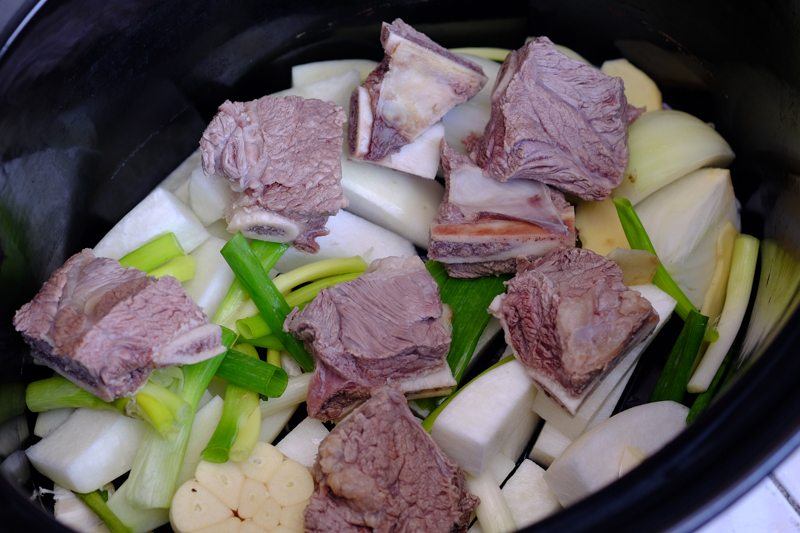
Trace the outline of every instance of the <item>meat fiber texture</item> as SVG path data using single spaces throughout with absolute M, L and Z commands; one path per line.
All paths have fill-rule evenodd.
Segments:
M 320 444 L 318 458 L 313 470 L 316 487 L 305 513 L 305 529 L 310 532 L 423 531 L 433 533 L 465 532 L 479 499 L 467 491 L 464 475 L 452 461 L 444 455 L 411 412 L 403 395 L 393 389 L 382 389 L 335 428 Z
M 179 282 L 173 277 L 152 278 L 135 269 L 124 268 L 115 260 L 95 257 L 92 251 L 87 249 L 73 256 L 52 275 L 32 301 L 24 305 L 15 315 L 14 325 L 31 346 L 33 357 L 55 370 L 78 385 L 107 401 L 134 393 L 147 379 L 153 368 L 199 362 L 219 354 L 224 350 L 219 327 L 209 323 L 203 312 L 184 291 Z
M 450 276 L 465 278 L 515 272 L 517 257 L 534 259 L 560 247 L 575 247 L 574 210 L 561 193 L 539 182 L 527 180 L 518 180 L 504 183 L 491 179 L 465 155 L 459 154 L 444 142 L 442 150 L 442 163 L 446 185 L 445 195 L 431 229 L 431 241 L 429 247 L 429 257 L 443 263 Z
M 620 184 L 628 161 L 627 126 L 641 111 L 627 104 L 622 79 L 608 76 L 595 67 L 565 56 L 544 36 L 530 41 L 518 50 L 511 53 L 501 67 L 492 96 L 491 117 L 481 138 L 469 141 L 471 156 L 489 175 L 498 180 L 533 179 L 587 200 L 599 200 L 609 197 L 611 190 Z
M 346 206 L 341 183 L 341 152 L 345 114 L 341 107 L 329 102 L 292 96 L 280 97 L 267 96 L 250 102 L 224 102 L 204 133 L 200 142 L 203 168 L 206 173 L 225 176 L 237 194 L 226 216 L 230 233 L 241 231 L 250 238 L 291 243 L 300 250 L 314 253 L 318 248 L 315 238 L 328 234 L 325 225 L 327 218 Z
M 407 257 L 389 257 L 373 261 L 365 274 L 353 281 L 325 289 L 303 311 L 296 309 L 287 317 L 284 328 L 303 341 L 316 360 L 316 369 L 310 383 L 307 404 L 309 415 L 322 420 L 338 420 L 358 403 L 370 397 L 373 389 L 439 371 L 445 366 L 451 339 L 450 326 L 445 316 L 437 285 L 418 256 Z
M 383 160 L 418 138 L 441 119 L 450 109 L 468 100 L 480 91 L 488 80 L 478 65 L 447 50 L 399 19 L 390 24 L 384 23 L 382 27 L 381 40 L 385 53 L 384 59 L 369 75 L 362 86 L 354 91 L 351 99 L 349 141 L 351 156 L 376 162 Z
M 658 323 L 658 316 L 651 304 L 636 291 L 627 288 L 622 282 L 622 272 L 615 263 L 589 250 L 573 248 L 555 251 L 532 262 L 519 260 L 517 275 L 507 283 L 507 292 L 497 297 L 490 307 L 490 312 L 501 321 L 507 341 L 538 387 L 564 406 L 567 398 L 577 398 L 588 393 L 603 375 L 612 369 L 622 356 L 648 336 Z

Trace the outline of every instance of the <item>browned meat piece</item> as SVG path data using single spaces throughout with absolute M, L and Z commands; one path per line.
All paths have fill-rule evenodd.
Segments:
M 392 24 L 383 23 L 381 40 L 385 53 L 384 59 L 368 77 L 362 86 L 355 90 L 351 99 L 349 141 L 351 155 L 356 158 L 379 162 L 415 140 L 436 123 L 453 107 L 466 101 L 479 92 L 487 80 L 479 66 L 450 52 L 397 18 Z
M 467 491 L 464 475 L 456 465 L 443 454 L 410 411 L 403 395 L 395 390 L 383 389 L 336 426 L 320 445 L 318 456 L 313 472 L 316 487 L 305 513 L 305 529 L 309 532 L 360 532 L 367 531 L 388 532 L 395 531 L 445 533 L 466 531 L 473 511 L 477 506 L 479 499 Z
M 517 257 L 535 258 L 561 247 L 575 246 L 574 209 L 565 200 L 562 194 L 538 182 L 523 180 L 502 183 L 488 177 L 467 157 L 457 153 L 444 143 L 442 153 L 442 162 L 446 183 L 445 195 L 431 230 L 429 257 L 443 263 L 450 276 L 465 278 L 515 272 Z
M 337 420 L 358 403 L 369 397 L 374 389 L 441 370 L 451 341 L 450 330 L 436 284 L 418 257 L 400 257 L 390 257 L 374 261 L 365 274 L 353 281 L 325 289 L 302 311 L 295 309 L 287 318 L 284 328 L 303 341 L 316 360 L 316 370 L 310 384 L 307 402 L 309 415 L 324 420 Z
M 153 368 L 199 362 L 223 352 L 220 327 L 210 324 L 202 311 L 189 297 L 175 278 L 165 277 L 156 280 L 137 270 L 121 267 L 117 261 L 97 257 L 88 249 L 73 256 L 52 275 L 32 301 L 24 305 L 15 315 L 14 325 L 30 345 L 35 358 L 90 392 L 107 401 L 134 393 L 147 379 Z
M 332 103 L 292 96 L 282 97 L 267 97 L 248 102 L 224 102 L 204 133 L 200 143 L 204 172 L 226 177 L 238 194 L 227 215 L 228 230 L 233 233 L 241 231 L 250 238 L 280 242 L 291 242 L 299 249 L 310 252 L 318 251 L 315 238 L 328 234 L 325 225 L 328 217 L 347 205 L 341 185 L 341 153 L 345 115 L 341 108 Z
M 639 113 L 626 102 L 622 79 L 608 76 L 592 66 L 565 56 L 545 37 L 539 37 L 527 43 L 520 49 L 511 53 L 501 67 L 493 93 L 491 117 L 481 138 L 470 142 L 471 156 L 489 175 L 498 180 L 525 179 L 536 180 L 588 200 L 605 199 L 621 182 L 628 158 L 627 139 L 627 124 Z
M 649 302 L 637 292 L 626 287 L 622 282 L 622 273 L 617 264 L 587 249 L 570 248 L 558 250 L 532 262 L 520 260 L 516 277 L 507 283 L 507 292 L 497 297 L 490 307 L 491 313 L 500 320 L 506 334 L 506 339 L 537 385 L 566 407 L 570 398 L 579 398 L 590 391 L 599 378 L 612 369 L 621 356 L 648 336 L 654 330 L 659 318 Z

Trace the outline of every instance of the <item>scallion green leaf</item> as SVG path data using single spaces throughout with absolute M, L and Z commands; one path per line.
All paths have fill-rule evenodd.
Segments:
M 671 351 L 651 397 L 650 401 L 656 401 L 671 400 L 681 403 L 686 395 L 686 387 L 691 377 L 704 337 L 709 318 L 691 309 L 679 336 Z
M 282 368 L 232 349 L 227 352 L 225 357 L 217 372 L 217 376 L 224 379 L 228 382 L 266 397 L 278 397 L 282 395 L 288 383 L 288 374 Z
M 99 491 L 88 493 L 75 493 L 75 495 L 89 507 L 103 522 L 108 528 L 111 533 L 132 533 L 132 529 L 123 523 L 111 510 L 108 506 L 106 501 Z

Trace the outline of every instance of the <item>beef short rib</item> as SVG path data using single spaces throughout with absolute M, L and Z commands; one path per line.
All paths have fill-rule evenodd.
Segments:
M 658 316 L 649 302 L 634 290 L 628 289 L 622 282 L 622 273 L 618 265 L 610 260 L 586 249 L 573 248 L 557 250 L 532 262 L 519 260 L 517 275 L 507 283 L 507 292 L 497 297 L 490 307 L 491 313 L 501 321 L 507 341 L 538 387 L 564 406 L 569 398 L 578 398 L 590 391 L 600 378 L 613 368 L 624 354 L 647 337 L 658 323 Z
M 538 37 L 510 54 L 501 67 L 492 96 L 491 116 L 482 137 L 469 142 L 471 156 L 489 175 L 498 180 L 534 179 L 586 200 L 604 200 L 621 182 L 628 159 L 627 126 L 639 113 L 627 104 L 622 79 L 608 76 L 592 66 L 564 55 L 545 37 Z
M 237 195 L 227 214 L 228 230 L 233 233 L 240 231 L 250 238 L 280 242 L 292 242 L 299 250 L 317 252 L 316 238 L 327 234 L 324 223 L 346 205 L 341 184 L 341 154 L 343 139 L 344 110 L 330 102 L 293 96 L 279 97 L 266 96 L 250 102 L 224 102 L 204 133 L 200 143 L 204 172 L 226 177 Z
M 436 283 L 418 256 L 382 258 L 373 262 L 365 274 L 355 280 L 325 289 L 303 310 L 295 309 L 287 318 L 284 328 L 304 342 L 316 361 L 316 369 L 310 384 L 307 402 L 309 415 L 324 420 L 337 420 L 358 403 L 368 398 L 373 390 L 386 384 L 402 382 L 439 371 L 446 365 L 445 359 L 450 346 L 451 334 Z
M 320 445 L 317 460 L 313 470 L 315 489 L 305 513 L 305 530 L 309 532 L 417 531 L 444 533 L 466 531 L 478 499 L 467 490 L 463 472 L 444 455 L 411 412 L 403 395 L 393 389 L 383 389 L 336 426 Z
M 223 351 L 220 327 L 210 324 L 203 312 L 189 297 L 176 279 L 168 276 L 156 280 L 137 270 L 123 267 L 115 260 L 95 257 L 92 251 L 87 249 L 73 256 L 52 275 L 32 301 L 24 305 L 15 315 L 14 325 L 31 347 L 33 357 L 55 370 L 78 385 L 107 401 L 134 393 L 146 381 L 153 368 L 180 364 L 191 364 L 213 357 Z
M 466 156 L 459 154 L 443 142 L 442 161 L 446 184 L 445 194 L 437 216 L 431 228 L 431 241 L 429 247 L 429 257 L 443 263 L 451 277 L 472 277 L 515 272 L 517 257 L 535 258 L 561 247 L 575 246 L 574 209 L 565 200 L 562 194 L 539 182 L 527 180 L 517 180 L 503 183 L 490 178 Z

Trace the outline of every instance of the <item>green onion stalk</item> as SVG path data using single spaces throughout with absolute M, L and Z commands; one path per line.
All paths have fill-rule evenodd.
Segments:
M 173 259 L 185 255 L 184 251 L 174 233 L 170 232 L 161 235 L 148 242 L 122 257 L 119 261 L 122 266 L 137 269 L 146 272 L 150 272 Z
M 226 243 L 220 251 L 244 289 L 250 296 L 273 335 L 279 340 L 283 347 L 306 372 L 311 371 L 314 366 L 313 360 L 301 343 L 292 336 L 283 331 L 283 322 L 291 309 L 280 292 L 268 276 L 268 272 L 260 261 L 256 251 L 261 245 L 268 244 L 261 241 L 252 242 L 253 250 L 246 239 L 239 233 Z
M 196 270 L 196 259 L 190 255 L 183 255 L 174 258 L 162 265 L 148 272 L 149 275 L 158 278 L 165 276 L 173 276 L 181 282 L 185 282 L 194 278 Z
M 247 459 L 256 443 L 260 427 L 261 419 L 259 407 L 259 394 L 250 390 L 236 385 L 229 381 L 225 391 L 222 414 L 215 430 L 202 454 L 202 458 L 207 461 L 217 463 L 223 463 L 229 460 L 240 461 Z M 258 360 L 258 355 L 256 350 L 253 346 L 245 344 L 239 344 L 235 348 L 237 354 L 244 358 Z M 229 358 L 230 352 L 225 359 Z
M 707 327 L 709 318 L 692 309 L 685 322 L 681 332 L 671 351 L 650 399 L 651 402 L 669 400 L 681 403 L 686 395 L 686 388 L 691 376 Z
M 108 506 L 106 499 L 100 491 L 95 491 L 90 493 L 75 493 L 76 497 L 80 499 L 85 504 L 101 519 L 111 533 L 132 533 L 132 529 L 122 522 Z

